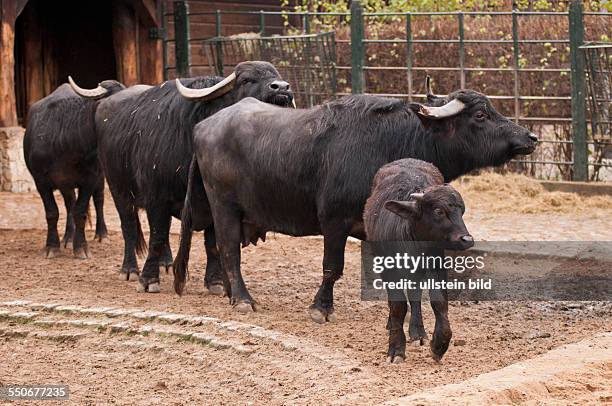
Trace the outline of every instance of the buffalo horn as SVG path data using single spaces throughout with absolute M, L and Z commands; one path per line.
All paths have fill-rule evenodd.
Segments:
M 427 75 L 426 78 L 425 86 L 426 88 L 426 96 L 427 98 L 434 97 L 436 97 L 435 96 L 432 91 L 431 84 L 431 79 L 429 75 Z
M 412 193 L 410 196 L 410 198 L 417 201 L 421 201 L 423 199 L 424 195 L 424 193 Z
M 105 96 L 109 91 L 100 85 L 99 85 L 94 89 L 84 89 L 78 86 L 73 80 L 71 76 L 68 76 L 68 80 L 71 87 L 74 92 L 81 96 L 86 98 L 97 99 Z
M 438 107 L 434 107 L 421 105 L 418 112 L 420 115 L 424 116 L 438 119 L 453 116 L 461 112 L 466 107 L 464 103 L 456 99 L 454 99 L 442 106 Z
M 186 87 L 182 84 L 178 78 L 176 80 L 176 85 L 179 92 L 182 96 L 190 100 L 206 101 L 220 96 L 230 91 L 233 87 L 236 77 L 235 73 L 233 73 L 218 83 L 211 87 L 200 89 L 194 89 Z

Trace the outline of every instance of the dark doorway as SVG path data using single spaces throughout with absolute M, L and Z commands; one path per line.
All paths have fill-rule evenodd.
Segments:
M 15 79 L 18 115 L 23 125 L 28 105 L 50 93 L 61 84 L 67 82 L 67 76 L 71 75 L 84 87 L 95 87 L 100 81 L 117 78 L 112 29 L 112 1 L 100 0 L 96 1 L 64 0 L 51 1 L 45 0 L 30 0 L 16 21 L 15 38 Z

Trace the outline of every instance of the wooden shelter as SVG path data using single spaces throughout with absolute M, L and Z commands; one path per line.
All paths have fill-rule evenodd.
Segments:
M 163 79 L 163 0 L 0 0 L 0 127 L 25 126 L 28 106 L 51 92 L 71 75 L 84 87 L 95 87 L 101 80 L 116 79 L 127 85 L 138 83 L 160 83 Z M 280 0 L 259 0 L 252 2 L 243 0 L 221 1 L 190 0 L 189 4 L 192 12 L 222 10 L 228 11 L 249 10 L 280 10 Z M 256 18 L 236 15 L 224 18 L 224 31 L 249 31 L 257 28 Z M 194 37 L 214 36 L 214 16 L 193 19 L 191 30 Z M 166 19 L 168 38 L 173 38 L 172 16 Z M 282 25 L 280 21 L 270 21 L 271 31 L 278 31 Z M 173 1 L 166 0 L 165 9 L 170 13 L 173 8 Z M 168 57 L 172 65 L 173 53 L 171 47 Z
M 161 0 L 94 0 L 90 1 L 70 0 L 51 1 L 39 0 L 0 0 L 0 15 L 2 26 L 0 41 L 0 127 L 23 125 L 28 106 L 51 92 L 71 74 L 84 87 L 93 87 L 100 81 L 106 79 L 117 79 L 128 85 L 139 83 L 156 83 L 162 81 L 162 44 L 155 34 L 161 23 Z

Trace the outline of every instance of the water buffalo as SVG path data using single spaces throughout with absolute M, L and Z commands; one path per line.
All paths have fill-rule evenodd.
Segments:
M 437 165 L 447 182 L 477 168 L 500 165 L 520 154 L 530 154 L 535 148 L 537 137 L 498 113 L 486 96 L 471 90 L 460 90 L 433 102 L 443 105 L 433 106 L 368 95 L 349 96 L 309 109 L 299 110 L 283 109 L 248 98 L 199 123 L 194 130 L 194 148 L 197 165 L 192 165 L 189 177 L 195 190 L 201 174 L 216 227 L 224 230 L 217 241 L 223 268 L 229 277 L 231 301 L 239 310 L 248 311 L 254 302 L 246 288 L 240 272 L 240 243 L 252 241 L 268 230 L 295 236 L 324 234 L 323 281 L 309 310 L 313 321 L 323 322 L 335 319 L 333 304 L 333 285 L 343 274 L 345 241 L 349 235 L 364 239 L 362 214 L 375 173 L 386 163 L 409 157 L 420 159 Z M 184 287 L 191 231 L 183 226 L 180 248 L 175 261 L 175 291 L 180 293 Z M 194 217 L 202 217 L 195 206 L 202 204 L 188 194 L 182 218 L 188 225 Z
M 465 208 L 463 201 L 459 193 L 449 185 L 444 183 L 444 177 L 436 167 L 423 161 L 412 159 L 402 159 L 383 166 L 376 175 L 373 182 L 372 193 L 366 203 L 363 217 L 367 239 L 371 241 L 414 241 L 423 242 L 420 247 L 429 255 L 442 257 L 445 251 L 437 243 L 446 245 L 450 248 L 463 250 L 472 247 L 474 242 L 465 225 L 462 218 Z M 403 328 L 404 320 L 407 313 L 407 301 L 403 290 L 387 289 L 389 309 L 389 316 L 387 326 L 389 333 L 388 362 L 399 363 L 405 359 L 406 338 Z M 448 348 L 452 333 L 448 319 L 448 302 L 446 289 L 432 290 L 429 294 L 436 321 L 435 328 L 430 346 L 434 360 L 440 360 Z M 411 340 L 424 339 L 425 334 L 421 314 L 421 292 L 419 287 L 409 292 L 411 315 L 409 333 Z M 446 280 L 447 269 L 436 269 L 434 275 L 441 280 Z M 413 252 L 415 256 L 422 252 Z
M 246 97 L 251 97 L 281 106 L 290 106 L 294 100 L 289 84 L 283 80 L 273 65 L 267 62 L 251 61 L 238 64 L 233 73 L 226 78 L 210 77 L 187 79 L 167 82 L 125 97 L 121 95 L 103 100 L 95 116 L 100 158 L 120 218 L 125 247 L 121 278 L 125 280 L 138 273 L 135 251 L 145 246 L 137 214 L 138 208 L 145 208 L 150 228 L 149 253 L 139 278 L 138 290 L 142 292 L 159 292 L 159 266 L 172 266 L 172 256 L 169 244 L 169 231 L 172 215 L 179 219 L 186 191 L 188 167 L 193 153 L 192 131 L 195 124 L 218 111 Z M 214 229 L 211 219 L 203 219 L 207 224 L 205 231 L 205 247 L 208 256 L 205 283 L 212 292 L 223 293 L 223 273 L 220 268 L 216 247 Z M 202 186 L 194 191 L 201 203 L 206 200 Z
M 60 242 L 57 229 L 59 213 L 53 194 L 54 190 L 59 189 L 63 197 L 67 213 L 65 233 L 62 241 L 65 248 L 72 240 L 74 255 L 79 258 L 88 258 L 89 252 L 84 230 L 89 202 L 92 194 L 96 212 L 96 224 L 95 239 L 102 240 L 107 234 L 103 213 L 104 191 L 104 179 L 98 163 L 94 122 L 94 115 L 101 99 L 121 91 L 125 87 L 115 80 L 108 80 L 99 84 L 97 88 L 89 91 L 89 99 L 83 99 L 74 92 L 69 84 L 60 85 L 54 92 L 33 104 L 29 111 L 29 119 L 24 138 L 24 153 L 26 165 L 33 177 L 38 191 L 43 202 L 48 227 L 45 254 L 47 258 L 52 258 L 59 252 Z M 74 194 L 78 187 L 78 199 Z

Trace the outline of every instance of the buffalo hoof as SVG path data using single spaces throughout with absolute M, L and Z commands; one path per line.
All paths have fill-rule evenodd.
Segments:
M 440 353 L 435 350 L 432 341 L 432 344 L 430 344 L 430 354 L 432 358 L 436 363 L 440 364 L 445 351 Z
M 62 239 L 61 243 L 63 247 L 63 248 L 67 248 L 69 244 L 71 244 L 73 240 L 72 237 L 66 237 L 66 236 Z
M 322 324 L 326 322 L 334 322 L 338 320 L 335 314 L 333 309 L 324 309 L 316 306 L 312 304 L 309 309 L 309 314 L 312 320 L 318 324 Z
M 159 272 L 161 273 L 163 269 L 167 275 L 169 273 L 171 272 L 173 268 L 173 264 L 169 264 L 165 265 L 164 264 L 160 264 L 159 267 Z
M 386 362 L 388 364 L 400 364 L 404 362 L 404 356 L 400 355 L 397 355 L 393 356 L 388 356 Z
M 82 247 L 74 250 L 74 257 L 78 259 L 87 259 L 90 257 L 90 253 L 88 248 L 86 247 Z
M 417 347 L 422 346 L 424 345 L 428 338 L 427 336 L 422 336 L 420 337 L 410 337 L 409 340 L 410 345 Z
M 45 252 L 45 256 L 47 259 L 51 259 L 56 257 L 59 254 L 60 250 L 58 247 L 46 247 Z
M 141 274 L 139 277 L 138 283 L 136 289 L 138 293 L 160 293 L 160 283 L 158 278 L 143 278 Z
M 94 236 L 94 240 L 100 243 L 101 243 L 104 241 L 109 239 L 107 232 L 102 234 L 97 234 Z
M 135 271 L 127 272 L 123 270 L 119 272 L 119 280 L 126 281 L 134 281 L 138 280 L 139 275 L 137 271 Z
M 223 285 L 221 284 L 214 284 L 207 286 L 208 294 L 210 295 L 219 296 L 221 297 L 225 295 L 225 290 Z
M 245 302 L 236 303 L 233 307 L 234 310 L 240 313 L 246 314 L 251 313 L 255 311 L 255 305 L 252 303 Z
M 438 355 L 432 352 L 431 351 L 431 356 L 435 363 L 436 362 L 437 364 L 441 364 L 442 356 L 443 355 Z
M 409 329 L 409 340 L 412 345 L 419 346 L 423 346 L 428 340 L 428 336 L 423 326 L 418 326 L 412 327 L 412 325 Z
M 139 281 L 137 285 L 136 290 L 138 293 L 159 293 L 160 291 L 160 286 L 159 282 L 154 282 L 147 285 L 145 285 L 141 282 Z

